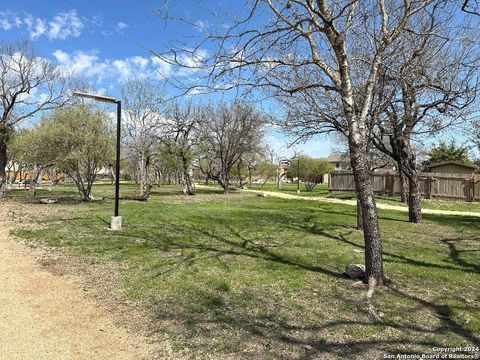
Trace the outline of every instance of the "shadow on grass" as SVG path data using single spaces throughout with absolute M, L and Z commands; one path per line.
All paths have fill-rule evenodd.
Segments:
M 460 239 L 446 239 L 441 242 L 443 242 L 449 245 L 450 253 L 450 257 L 457 266 L 442 265 L 415 259 L 393 253 L 389 251 L 383 251 L 383 255 L 388 256 L 383 260 L 386 262 L 399 262 L 408 264 L 414 266 L 420 267 L 462 271 L 468 273 L 480 274 L 480 267 L 474 264 L 467 263 L 459 257 L 459 253 L 451 242 L 457 240 L 462 240 Z M 365 246 L 363 244 L 359 244 L 347 239 L 347 236 L 354 232 L 352 230 L 344 234 L 339 234 L 335 235 L 324 231 L 315 227 L 302 226 L 302 228 L 318 235 L 345 243 L 357 248 L 364 250 Z M 392 261 L 389 257 L 395 259 Z
M 371 322 L 351 321 L 341 320 L 315 326 L 290 325 L 274 309 L 259 317 L 252 314 L 246 309 L 231 305 L 241 301 L 225 298 L 212 291 L 202 289 L 196 291 L 196 299 L 201 305 L 193 310 L 184 312 L 165 312 L 164 304 L 156 304 L 159 308 L 156 314 L 157 320 L 181 322 L 188 336 L 206 341 L 226 329 L 248 333 L 254 340 L 263 343 L 274 340 L 303 353 L 302 358 L 314 357 L 324 354 L 335 354 L 346 357 L 352 354 L 360 356 L 371 348 L 388 352 L 397 351 L 397 346 L 441 346 L 441 342 L 425 338 L 425 334 L 437 335 L 454 334 L 474 345 L 479 344 L 479 338 L 473 333 L 451 318 L 452 310 L 450 306 L 439 303 L 435 300 L 428 301 L 392 287 L 389 291 L 399 298 L 405 298 L 418 305 L 422 309 L 432 312 L 441 320 L 441 326 L 426 328 L 409 324 L 388 323 L 379 325 L 374 318 Z M 232 227 L 225 226 L 226 232 L 221 234 L 195 227 L 183 227 L 181 231 L 190 235 L 209 239 L 208 243 L 190 244 L 171 242 L 167 249 L 178 248 L 196 250 L 195 255 L 181 256 L 176 261 L 169 264 L 167 269 L 156 272 L 155 276 L 163 275 L 182 266 L 193 266 L 196 261 L 225 256 L 245 257 L 273 262 L 322 274 L 337 279 L 345 279 L 342 274 L 327 268 L 316 265 L 302 263 L 286 256 L 279 255 L 274 251 L 289 245 L 289 241 L 270 244 L 261 244 L 247 237 Z M 349 328 L 359 326 L 387 326 L 408 334 L 413 337 L 407 341 L 405 338 L 376 339 L 363 339 L 348 341 L 327 341 L 329 328 L 334 328 L 339 325 L 344 325 Z M 306 231 L 359 248 L 364 247 L 346 238 L 353 232 L 337 235 L 314 228 L 302 226 L 293 226 L 295 230 Z M 443 266 L 413 259 L 404 256 L 386 252 L 387 258 L 391 257 L 413 266 L 436 267 L 443 269 L 468 271 L 464 267 Z M 258 298 L 251 301 L 257 306 L 263 302 Z M 271 354 L 279 355 L 275 349 L 268 349 Z M 174 308 L 173 304 L 166 308 Z
M 320 305 L 315 324 L 303 325 L 306 321 L 300 316 L 291 321 L 289 309 L 283 298 L 284 294 L 277 295 L 256 290 L 244 289 L 240 292 L 230 292 L 227 286 L 220 290 L 208 284 L 199 284 L 196 288 L 188 289 L 188 293 L 176 293 L 169 298 L 159 296 L 154 302 L 153 309 L 157 323 L 155 331 L 163 332 L 169 323 L 175 323 L 174 336 L 184 337 L 191 348 L 238 354 L 237 358 L 263 358 L 269 355 L 275 358 L 317 358 L 327 355 L 336 355 L 347 358 L 362 356 L 370 351 L 398 352 L 398 347 L 417 348 L 444 345 L 447 337 L 454 334 L 474 345 L 479 343 L 479 337 L 452 319 L 452 306 L 437 303 L 438 299 L 428 301 L 394 288 L 390 290 L 395 297 L 409 301 L 407 312 L 416 304 L 420 310 L 438 315 L 441 322 L 439 326 L 423 327 L 410 324 L 390 322 L 380 325 L 373 317 L 370 321 L 360 300 L 349 313 L 339 313 L 348 318 L 332 321 L 324 320 Z M 354 230 L 342 232 L 355 217 L 353 208 L 346 213 L 337 210 L 334 205 L 291 209 L 299 212 L 299 216 L 288 216 L 289 208 L 271 209 L 263 216 L 261 211 L 244 222 L 222 225 L 220 232 L 208 228 L 209 223 L 214 222 L 224 224 L 225 219 L 201 215 L 198 225 L 191 220 L 174 222 L 171 217 L 163 222 L 161 233 L 153 222 L 151 227 L 128 225 L 125 231 L 102 241 L 117 243 L 115 250 L 130 246 L 176 253 L 165 262 L 151 266 L 149 277 L 154 278 L 172 273 L 181 268 L 189 268 L 206 259 L 228 260 L 245 258 L 285 265 L 279 270 L 288 274 L 289 270 L 298 269 L 321 275 L 317 280 L 327 282 L 332 279 L 335 287 L 344 290 L 351 281 L 344 278 L 342 274 L 322 264 L 322 259 L 318 258 L 319 263 L 302 261 L 288 251 L 295 239 L 283 241 L 262 241 L 264 234 L 244 235 L 238 230 L 248 226 L 248 221 L 259 221 L 260 216 L 268 217 L 276 227 L 288 229 L 299 239 L 306 234 L 314 234 L 351 247 L 364 248 L 360 240 L 353 241 Z M 426 262 L 391 252 L 385 252 L 385 261 L 404 263 L 416 267 L 463 271 L 478 274 L 478 267 L 461 258 L 461 251 L 454 246 L 460 239 L 445 239 L 444 243 L 449 247 L 451 260 L 459 267 Z M 337 223 L 311 224 L 316 216 L 324 217 L 323 212 L 342 220 Z M 356 336 L 349 333 L 363 327 L 375 327 L 375 336 L 362 335 Z M 99 227 L 109 223 L 100 216 L 86 215 L 85 222 L 92 218 Z M 326 296 L 337 297 L 336 302 L 347 303 L 351 300 L 332 291 Z M 346 327 L 347 336 L 335 338 L 337 327 Z M 442 341 L 426 338 L 425 335 L 442 335 Z M 401 332 L 387 335 L 381 333 L 393 330 Z M 327 308 L 332 303 L 327 303 L 324 312 L 335 311 Z M 163 193 L 151 193 L 155 197 L 163 197 Z M 362 313 L 363 320 L 358 320 L 357 313 Z M 246 348 L 257 349 L 250 352 L 244 352 Z M 258 209 L 262 210 L 262 203 L 258 202 Z M 202 270 L 208 276 L 209 268 Z M 398 306 L 399 315 L 404 310 Z M 173 194 L 169 190 L 165 196 Z
M 450 260 L 454 263 L 463 268 L 469 269 L 473 272 L 480 273 L 480 265 L 465 261 L 461 256 L 462 253 L 473 252 L 480 252 L 480 248 L 478 249 L 469 249 L 459 250 L 456 244 L 460 244 L 467 241 L 473 241 L 477 242 L 477 245 L 480 245 L 480 239 L 472 236 L 471 237 L 453 238 L 449 238 L 443 239 L 440 241 L 448 246 L 449 256 Z

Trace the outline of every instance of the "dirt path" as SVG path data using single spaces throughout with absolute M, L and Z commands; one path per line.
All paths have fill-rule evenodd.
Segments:
M 79 286 L 70 279 L 53 275 L 40 267 L 31 249 L 12 239 L 9 235 L 9 231 L 13 226 L 8 219 L 8 208 L 13 204 L 3 201 L 0 205 L 0 359 L 10 360 L 17 359 L 55 360 L 60 359 L 151 359 L 152 347 L 141 337 L 131 334 L 115 325 L 112 317 L 107 310 L 86 297 Z
M 260 192 L 264 194 L 264 195 L 281 198 L 288 199 L 305 200 L 323 202 L 341 204 L 353 206 L 356 206 L 356 200 L 345 200 L 333 198 L 317 197 L 310 197 L 300 196 L 276 192 L 253 190 L 244 190 L 242 191 L 256 193 Z M 476 217 L 480 217 L 480 212 L 456 211 L 447 210 L 431 209 L 426 209 L 422 208 L 422 214 L 446 215 L 469 216 Z M 408 207 L 398 206 L 380 203 L 377 202 L 377 208 L 387 210 L 392 210 L 397 211 L 408 212 Z

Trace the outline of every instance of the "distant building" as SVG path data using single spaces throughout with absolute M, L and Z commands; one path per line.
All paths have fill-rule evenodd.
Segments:
M 337 154 L 332 154 L 328 156 L 325 160 L 331 164 L 336 171 L 341 170 L 349 170 L 351 169 L 350 160 L 349 156 L 347 154 L 335 153 Z
M 470 174 L 468 175 L 474 174 L 477 169 L 476 165 L 471 165 L 453 161 L 443 161 L 445 162 L 440 162 L 429 165 L 425 168 L 426 172 L 437 173 L 462 174 Z

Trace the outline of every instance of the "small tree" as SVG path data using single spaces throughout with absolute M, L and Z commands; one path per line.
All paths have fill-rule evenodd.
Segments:
M 0 43 L 0 199 L 6 195 L 6 177 L 5 168 L 8 162 L 7 153 L 7 142 L 15 126 L 24 120 L 34 115 L 40 111 L 48 110 L 64 104 L 70 99 L 65 94 L 66 83 L 59 70 L 46 59 L 37 55 L 29 42 L 21 42 L 17 43 Z M 42 93 L 42 96 L 33 96 L 34 92 Z
M 153 162 L 154 152 L 160 132 L 160 129 L 164 123 L 164 119 L 161 115 L 164 105 L 163 92 L 148 79 L 130 79 L 125 85 L 122 90 L 122 97 L 124 105 L 123 115 L 126 138 L 127 151 L 131 160 L 133 159 L 137 164 L 136 172 L 140 190 L 140 197 L 144 198 L 148 198 L 151 186 L 149 183 L 151 163 Z
M 107 124 L 107 115 L 90 106 L 82 105 L 80 106 L 71 106 L 56 110 L 49 116 L 43 120 L 45 128 L 48 133 L 51 148 L 55 150 L 56 159 L 62 159 L 57 168 L 73 179 L 81 195 L 83 201 L 89 201 L 93 200 L 92 191 L 92 186 L 100 170 L 111 162 L 114 155 L 114 140 Z
M 193 160 L 195 156 L 196 137 L 197 129 L 197 120 L 195 114 L 195 109 L 189 104 L 183 107 L 176 103 L 167 112 L 167 119 L 163 127 L 163 135 L 160 140 L 163 143 L 162 150 L 164 154 L 171 158 L 171 163 L 179 175 L 183 188 L 183 194 L 194 195 L 195 193 L 194 185 L 190 175 Z
M 428 159 L 425 163 L 425 165 L 429 165 L 440 162 L 448 161 L 452 161 L 466 164 L 470 164 L 472 163 L 469 157 L 468 152 L 468 148 L 458 145 L 453 139 L 448 145 L 445 141 L 440 141 L 438 145 L 433 146 L 428 154 Z
M 263 181 L 260 187 L 261 189 L 269 179 L 274 178 L 277 176 L 278 168 L 278 166 L 270 162 L 266 161 L 265 161 L 258 164 L 254 167 L 253 172 L 255 175 L 260 177 Z
M 31 198 L 35 197 L 38 184 L 40 179 L 45 171 L 54 165 L 56 161 L 54 153 L 55 150 L 49 142 L 48 130 L 40 122 L 40 124 L 31 129 L 24 129 L 15 134 L 9 145 L 14 155 L 13 160 L 19 164 L 22 164 L 23 168 L 28 172 L 30 178 L 29 191 L 29 197 Z
M 331 164 L 324 160 L 307 156 L 301 156 L 291 162 L 288 172 L 288 176 L 293 178 L 298 176 L 301 181 L 304 182 L 307 192 L 312 192 L 314 188 L 317 184 L 322 183 L 324 175 L 329 173 L 334 170 Z
M 218 182 L 227 194 L 229 190 L 230 180 L 229 176 L 231 171 L 240 160 L 244 154 L 254 151 L 260 144 L 264 129 L 265 119 L 263 115 L 257 111 L 249 104 L 240 102 L 234 102 L 228 105 L 222 104 L 215 108 L 211 106 L 201 109 L 198 115 L 201 120 L 199 135 L 200 140 L 199 149 L 200 158 L 199 163 L 201 171 L 208 176 L 208 178 Z

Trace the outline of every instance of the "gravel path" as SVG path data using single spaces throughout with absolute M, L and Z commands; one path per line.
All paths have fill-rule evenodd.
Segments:
M 14 225 L 8 221 L 8 209 L 11 203 L 3 201 L 0 205 L 0 359 L 10 360 L 17 359 L 55 360 L 60 359 L 116 359 L 151 359 L 152 348 L 141 338 L 115 325 L 113 319 L 106 309 L 86 297 L 79 286 L 70 279 L 54 275 L 39 267 L 33 250 L 10 238 L 9 231 Z
M 341 204 L 347 205 L 356 206 L 356 200 L 346 200 L 334 198 L 316 197 L 310 197 L 300 196 L 276 192 L 253 190 L 246 190 L 245 188 L 244 192 L 263 193 L 264 195 L 281 198 L 288 199 L 305 200 L 323 202 Z M 480 217 L 480 212 L 456 211 L 448 210 L 430 209 L 426 209 L 422 208 L 422 214 L 449 215 L 465 216 Z M 397 211 L 408 212 L 408 207 L 398 206 L 380 203 L 377 202 L 377 208 L 387 210 L 392 210 Z

